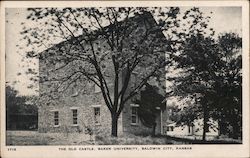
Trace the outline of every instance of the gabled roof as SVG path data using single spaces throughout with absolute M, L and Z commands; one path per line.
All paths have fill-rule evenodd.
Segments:
M 157 24 L 157 23 L 154 18 L 150 12 L 145 12 L 142 14 L 138 14 L 134 16 L 129 18 L 128 20 L 132 22 L 140 22 L 140 20 L 145 20 L 149 23 L 148 24 L 152 26 Z M 67 40 L 60 42 L 59 43 L 52 46 L 53 47 L 48 48 L 43 51 L 39 53 L 39 58 L 43 55 L 44 55 L 47 56 L 45 55 L 49 52 L 48 51 L 58 47 L 58 46 L 67 44 L 67 43 L 75 40 L 74 36 L 73 38 L 72 36 L 69 40 Z M 102 34 L 102 31 L 100 30 L 93 30 L 92 34 L 95 35 L 97 35 L 97 37 Z M 75 37 L 81 40 L 85 36 L 86 36 L 86 34 L 82 34 L 84 35 L 81 35 L 77 37 Z M 104 29 L 112 29 L 112 25 L 107 25 L 109 26 L 105 26 Z M 165 38 L 164 34 L 161 32 L 162 39 L 163 38 Z M 121 21 L 117 22 L 119 23 L 124 23 L 125 20 Z

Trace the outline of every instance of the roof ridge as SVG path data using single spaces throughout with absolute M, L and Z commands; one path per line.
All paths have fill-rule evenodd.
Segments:
M 64 42 L 68 42 L 74 40 L 76 39 L 74 38 L 82 38 L 80 37 L 87 35 L 85 34 L 81 34 L 81 35 L 76 36 L 78 37 L 71 37 L 71 38 L 67 40 L 63 40 L 60 42 L 44 50 L 39 53 L 38 52 L 39 57 L 39 59 L 42 54 L 46 54 L 48 50 L 50 50 L 57 46 L 66 43 Z M 153 23 L 157 23 L 156 22 L 151 13 L 147 11 L 145 11 L 141 14 L 137 14 L 133 16 L 128 18 L 128 20 L 132 21 L 136 19 L 136 18 L 143 17 L 147 17 L 151 19 L 153 19 Z M 108 25 L 103 27 L 104 29 L 109 28 L 113 25 Z M 91 32 L 97 32 L 101 29 L 100 28 L 96 30 L 91 30 Z M 117 23 L 121 23 L 125 21 L 125 19 L 122 20 Z

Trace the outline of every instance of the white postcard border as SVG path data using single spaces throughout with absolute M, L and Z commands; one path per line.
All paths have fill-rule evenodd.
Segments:
M 5 8 L 36 7 L 46 7 L 50 6 L 57 7 L 68 7 L 107 6 L 150 6 L 213 6 L 242 6 L 242 18 L 243 56 L 242 60 L 243 62 L 243 143 L 238 145 L 233 144 L 225 145 L 197 145 L 199 144 L 191 145 L 160 145 L 161 148 L 171 147 L 175 150 L 140 150 L 143 147 L 160 147 L 157 145 L 143 145 L 139 146 L 137 145 L 123 146 L 119 145 L 85 146 L 6 146 L 5 134 L 5 53 L 5 36 L 1 36 L 1 114 L 1 156 L 5 158 L 6 157 L 58 157 L 64 158 L 69 157 L 249 157 L 249 3 L 246 1 L 239 1 L 235 2 L 231 1 L 161 1 L 84 1 L 52 1 L 48 2 L 42 1 L 22 1 L 18 2 L 10 1 L 1 2 L 1 35 L 5 35 Z M 123 147 L 137 147 L 139 150 L 115 150 L 116 147 L 122 148 Z M 191 147 L 191 150 L 176 150 L 176 147 Z M 79 149 L 85 147 L 94 148 L 96 151 L 81 150 Z M 98 147 L 111 147 L 113 150 L 98 150 Z M 60 150 L 60 148 L 66 148 L 66 151 Z M 69 150 L 70 147 L 72 151 Z M 73 150 L 75 148 L 78 150 Z

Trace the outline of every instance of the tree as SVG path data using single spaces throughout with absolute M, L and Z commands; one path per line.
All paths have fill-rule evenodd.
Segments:
M 199 105 L 193 104 L 189 104 L 189 105 L 180 110 L 178 114 L 179 115 L 178 117 L 178 121 L 177 119 L 176 124 L 181 126 L 186 125 L 189 129 L 189 131 L 191 127 L 191 131 L 193 131 L 194 121 L 200 119 L 201 115 L 202 115 L 201 110 L 201 106 Z
M 192 36 L 188 38 L 183 46 L 183 51 L 178 59 L 179 64 L 178 67 L 182 69 L 182 77 L 177 77 L 175 81 L 178 88 L 178 92 L 185 96 L 189 95 L 191 98 L 195 99 L 195 104 L 199 106 L 193 106 L 196 110 L 190 110 L 197 114 L 197 108 L 200 106 L 200 110 L 203 120 L 203 140 L 205 140 L 207 130 L 209 126 L 209 118 L 213 118 L 218 120 L 220 126 L 224 122 L 231 119 L 230 124 L 240 130 L 241 104 L 241 56 L 239 52 L 241 45 L 241 39 L 236 34 L 232 33 L 222 35 L 216 40 L 211 37 L 206 37 L 199 33 L 195 36 Z
M 25 102 L 25 97 L 19 96 L 18 95 L 18 91 L 16 90 L 12 87 L 8 85 L 6 87 L 6 109 L 7 117 L 9 113 L 17 113 L 21 112 L 21 108 Z
M 27 122 L 24 123 L 26 123 L 25 125 L 20 121 L 22 121 L 28 118 L 23 116 L 21 120 L 20 117 L 18 121 L 16 118 L 18 116 L 25 115 L 30 114 L 37 115 L 38 110 L 34 102 L 30 105 L 27 104 L 27 100 L 30 100 L 30 98 L 26 96 L 21 96 L 19 95 L 17 90 L 16 90 L 12 87 L 8 85 L 6 87 L 6 127 L 8 129 L 12 129 L 13 127 L 16 128 L 13 123 L 18 124 L 20 129 L 21 128 L 24 129 L 31 124 L 27 124 Z M 31 123 L 33 122 L 31 121 L 30 121 Z M 34 125 L 33 123 L 32 125 Z
M 152 128 L 152 136 L 155 136 L 155 130 L 157 125 L 156 120 L 157 117 L 161 111 L 161 110 L 165 110 L 166 106 L 164 100 L 165 99 L 164 95 L 159 94 L 158 88 L 149 84 L 146 84 L 145 88 L 146 89 L 141 91 L 141 95 L 140 100 L 137 100 L 136 103 L 139 104 L 138 115 L 142 123 L 147 127 Z
M 219 62 L 221 67 L 218 67 L 218 74 L 215 79 L 214 86 L 215 93 L 213 95 L 214 101 L 214 105 L 215 111 L 214 109 L 213 117 L 217 119 L 219 123 L 219 127 L 221 134 L 229 134 L 230 137 L 237 138 L 241 137 L 242 133 L 242 71 L 241 73 L 242 65 L 242 57 L 241 52 L 242 42 L 242 38 L 238 35 L 234 33 L 224 33 L 219 36 L 218 41 L 218 45 L 219 51 L 218 53 L 221 57 Z M 229 126 L 232 126 L 232 131 L 228 130 Z
M 166 72 L 164 68 L 172 64 L 171 55 L 176 49 L 178 41 L 177 31 L 180 25 L 180 20 L 178 19 L 179 11 L 179 7 L 159 8 L 117 8 L 109 7 L 105 8 L 29 8 L 30 13 L 26 18 L 39 24 L 32 28 L 24 26 L 24 30 L 21 32 L 23 39 L 27 41 L 27 46 L 31 47 L 31 51 L 27 53 L 27 57 L 34 57 L 47 58 L 33 51 L 39 49 L 41 50 L 55 44 L 50 41 L 65 41 L 53 46 L 54 50 L 49 55 L 58 54 L 49 62 L 54 63 L 62 62 L 62 66 L 56 69 L 62 69 L 69 65 L 74 65 L 74 68 L 67 72 L 66 76 L 58 78 L 40 78 L 38 82 L 46 82 L 50 81 L 57 82 L 56 92 L 60 93 L 64 90 L 60 86 L 65 84 L 69 85 L 75 83 L 81 76 L 92 82 L 101 89 L 103 99 L 111 114 L 112 120 L 112 136 L 117 136 L 117 120 L 127 101 L 139 93 L 140 89 L 153 77 L 157 77 L 160 81 L 160 76 Z M 134 72 L 138 72 L 138 84 L 133 87 L 129 87 L 130 79 Z M 107 83 L 110 78 L 113 78 L 113 87 L 109 87 Z M 123 82 L 120 84 L 121 75 L 125 76 Z M 97 40 L 102 38 L 101 43 Z M 143 68 L 146 71 L 139 71 Z M 169 56 L 168 60 L 165 56 Z M 197 13 L 197 10 L 192 11 Z M 107 46 L 104 49 L 103 45 Z M 112 66 L 110 69 L 110 62 Z
M 177 76 L 171 77 L 167 80 L 173 81 L 173 95 L 177 96 L 180 98 L 189 98 L 195 105 L 185 109 L 189 112 L 184 112 L 184 118 L 183 123 L 190 125 L 197 115 L 203 118 L 203 140 L 205 140 L 206 132 L 208 128 L 208 123 L 210 102 L 209 101 L 206 94 L 212 90 L 211 87 L 212 80 L 210 75 L 213 68 L 215 69 L 218 64 L 212 65 L 215 63 L 212 61 L 217 61 L 215 42 L 213 38 L 215 33 L 213 29 L 209 27 L 208 23 L 210 18 L 210 16 L 204 17 L 202 12 L 197 8 L 194 7 L 184 13 L 183 19 L 188 19 L 193 22 L 184 23 L 183 26 L 188 25 L 188 30 L 184 27 L 183 31 L 178 34 L 182 42 L 178 45 L 177 52 L 173 58 L 176 62 L 175 69 L 179 72 Z M 196 110 L 200 110 L 199 114 Z

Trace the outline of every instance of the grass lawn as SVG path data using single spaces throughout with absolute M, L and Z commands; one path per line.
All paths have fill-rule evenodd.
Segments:
M 95 143 L 99 145 L 135 145 L 158 145 L 175 144 L 183 144 L 185 143 L 181 141 L 177 141 L 169 139 L 168 139 L 165 137 L 160 137 L 144 136 L 126 135 L 124 135 L 116 138 L 108 136 L 96 136 L 95 139 L 96 137 Z
M 155 145 L 178 144 L 241 144 L 243 141 L 237 140 L 215 140 L 203 142 L 202 140 L 196 140 L 166 136 L 156 136 L 158 137 L 145 136 L 125 135 L 114 138 L 107 134 L 92 136 L 80 133 L 68 133 L 70 134 L 62 133 L 39 133 L 36 131 L 7 131 L 6 145 L 18 145 L 22 146 L 29 145 Z
M 39 133 L 36 131 L 7 131 L 6 145 L 88 145 L 92 143 L 90 140 L 90 136 L 88 135 L 77 133 L 67 134 L 69 135 L 62 133 Z
M 83 134 L 79 133 L 72 133 L 68 134 L 60 133 L 39 133 L 36 131 L 7 131 L 7 135 L 6 142 L 7 145 L 23 145 L 21 146 L 28 145 L 90 145 L 94 144 L 97 145 L 154 145 L 175 144 L 185 144 L 183 143 L 185 142 L 168 139 L 164 137 L 139 136 L 131 135 L 126 135 L 116 138 L 109 136 L 105 135 L 101 136 L 99 135 L 90 137 L 90 135 Z

